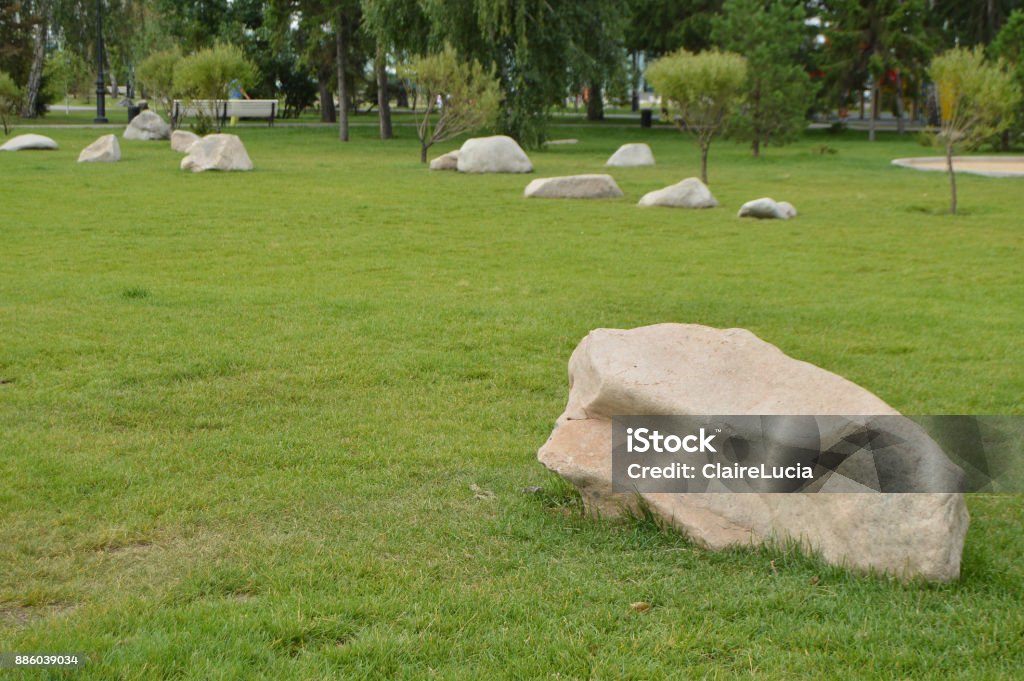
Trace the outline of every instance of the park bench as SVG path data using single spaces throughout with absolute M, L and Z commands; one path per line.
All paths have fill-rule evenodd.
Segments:
M 274 99 L 229 99 L 227 100 L 194 100 L 188 101 L 174 100 L 171 115 L 173 127 L 177 128 L 183 118 L 196 116 L 201 113 L 212 118 L 220 119 L 221 125 L 231 117 L 264 119 L 268 120 L 268 125 L 273 126 L 278 111 L 278 101 Z

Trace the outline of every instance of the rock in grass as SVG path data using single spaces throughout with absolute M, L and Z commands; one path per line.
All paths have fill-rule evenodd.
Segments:
M 199 136 L 189 131 L 180 130 L 176 130 L 171 133 L 170 142 L 172 150 L 181 153 L 188 153 L 191 145 L 200 140 Z
M 459 150 L 454 150 L 437 157 L 432 160 L 429 165 L 430 170 L 457 170 L 458 166 Z
M 36 134 L 24 134 L 13 137 L 0 147 L 0 151 L 44 150 L 56 150 L 60 147 L 55 141 L 48 137 Z
M 181 169 L 196 172 L 201 172 L 209 170 L 230 171 L 249 171 L 253 169 L 253 165 L 244 146 L 238 136 L 229 134 L 211 134 L 194 143 L 189 149 L 187 156 L 181 160 Z
M 535 179 L 529 183 L 524 192 L 524 196 L 528 198 L 561 198 L 586 199 L 619 198 L 624 194 L 610 175 L 602 174 L 588 174 Z
M 538 452 L 539 461 L 577 486 L 589 511 L 616 516 L 625 508 L 637 509 L 637 495 L 613 492 L 611 479 L 612 415 L 887 415 L 884 423 L 926 454 L 942 451 L 914 424 L 870 392 L 837 375 L 783 354 L 779 349 L 743 329 L 718 329 L 697 325 L 661 324 L 629 330 L 599 329 L 591 332 L 576 348 L 569 362 L 570 391 L 567 405 L 547 443 Z M 650 511 L 712 550 L 776 540 L 794 541 L 820 554 L 828 562 L 860 571 L 877 571 L 905 578 L 917 577 L 942 582 L 956 579 L 969 518 L 962 494 L 954 493 L 644 493 L 640 495 Z M 922 465 L 944 465 L 940 461 L 925 458 Z
M 526 154 L 515 140 L 505 135 L 498 135 L 481 138 L 472 138 L 466 141 L 460 149 L 457 164 L 458 171 L 465 173 L 528 173 L 533 171 L 532 163 Z
M 766 197 L 744 203 L 738 213 L 738 217 L 751 217 L 761 219 L 788 219 L 798 215 L 795 209 L 789 202 L 777 202 L 770 198 Z
M 101 136 L 101 137 L 81 151 L 78 161 L 79 163 L 94 162 L 116 162 L 121 159 L 121 155 L 118 141 L 116 135 L 112 134 Z
M 124 139 L 133 140 L 168 140 L 171 135 L 171 127 L 156 113 L 146 109 L 133 118 L 126 128 L 123 134 Z
M 629 167 L 652 166 L 656 165 L 652 150 L 646 143 L 631 143 L 622 145 L 607 161 L 605 165 L 609 167 Z
M 662 189 L 650 192 L 641 198 L 637 205 L 644 207 L 657 206 L 684 208 L 711 208 L 719 205 L 707 186 L 699 178 L 687 178 L 680 182 Z

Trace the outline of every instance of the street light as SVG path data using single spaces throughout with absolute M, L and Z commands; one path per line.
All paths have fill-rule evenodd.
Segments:
M 105 91 L 103 61 L 103 54 L 104 50 L 102 32 L 102 0 L 97 0 L 96 5 L 96 61 L 97 69 L 96 92 L 97 97 L 96 102 L 96 117 L 93 123 L 107 123 L 108 120 L 105 115 Z

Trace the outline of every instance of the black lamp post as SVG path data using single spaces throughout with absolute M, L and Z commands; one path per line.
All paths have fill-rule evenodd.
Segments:
M 102 0 L 97 0 L 96 5 L 96 61 L 97 69 L 96 92 L 96 117 L 93 123 L 107 123 L 108 120 L 105 115 L 105 89 L 103 63 L 103 56 L 104 50 L 102 32 Z

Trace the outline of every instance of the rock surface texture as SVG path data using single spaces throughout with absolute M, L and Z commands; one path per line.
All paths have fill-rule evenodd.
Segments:
M 116 136 L 112 134 L 108 134 L 100 137 L 94 142 L 82 150 L 78 159 L 78 163 L 91 162 L 116 162 L 120 160 L 121 156 L 118 140 Z
M 566 176 L 536 179 L 529 183 L 524 192 L 524 196 L 528 198 L 562 198 L 585 199 L 620 198 L 624 194 L 611 176 L 604 174 Z
M 249 171 L 253 169 L 253 165 L 242 142 L 236 135 L 226 134 L 212 134 L 203 138 L 191 146 L 187 155 L 181 162 L 181 169 L 196 172 L 201 172 L 209 170 L 230 171 Z
M 649 146 L 644 143 L 631 143 L 622 145 L 607 161 L 605 165 L 609 167 L 628 167 L 651 166 L 655 165 L 655 161 L 653 153 Z
M 707 186 L 699 178 L 688 178 L 676 184 L 648 193 L 641 198 L 637 205 L 645 207 L 656 206 L 684 208 L 711 208 L 719 205 Z
M 789 202 L 777 202 L 770 198 L 765 197 L 748 202 L 742 205 L 738 213 L 738 217 L 751 217 L 761 219 L 788 219 L 797 216 L 795 208 Z
M 629 330 L 596 329 L 580 342 L 569 361 L 569 403 L 537 457 L 546 466 L 577 486 L 589 511 L 611 516 L 636 506 L 637 494 L 613 493 L 611 477 L 612 415 L 885 415 L 905 437 L 919 438 L 923 448 L 938 447 L 914 424 L 870 392 L 833 373 L 795 359 L 743 329 L 716 329 L 699 325 L 661 324 Z M 776 540 L 797 542 L 822 556 L 824 560 L 859 572 L 874 571 L 896 576 L 944 582 L 958 578 L 964 538 L 969 522 L 963 495 L 958 493 L 725 493 L 645 493 L 641 495 L 653 512 L 711 550 Z
M 128 125 L 123 134 L 124 139 L 133 140 L 168 140 L 171 135 L 171 127 L 159 115 L 152 111 L 146 110 L 139 113 Z
M 437 157 L 430 161 L 429 168 L 432 170 L 457 170 L 458 166 L 459 150 L 454 150 Z
M 176 130 L 171 133 L 170 141 L 172 150 L 181 153 L 188 153 L 190 146 L 201 139 L 199 136 L 191 132 L 182 130 Z
M 36 134 L 23 134 L 12 138 L 0 146 L 0 151 L 44 150 L 56 150 L 60 147 L 55 141 L 48 137 Z
M 468 139 L 459 150 L 457 168 L 459 172 L 470 173 L 528 173 L 533 171 L 532 163 L 526 154 L 515 140 L 508 136 L 499 135 L 488 137 Z

